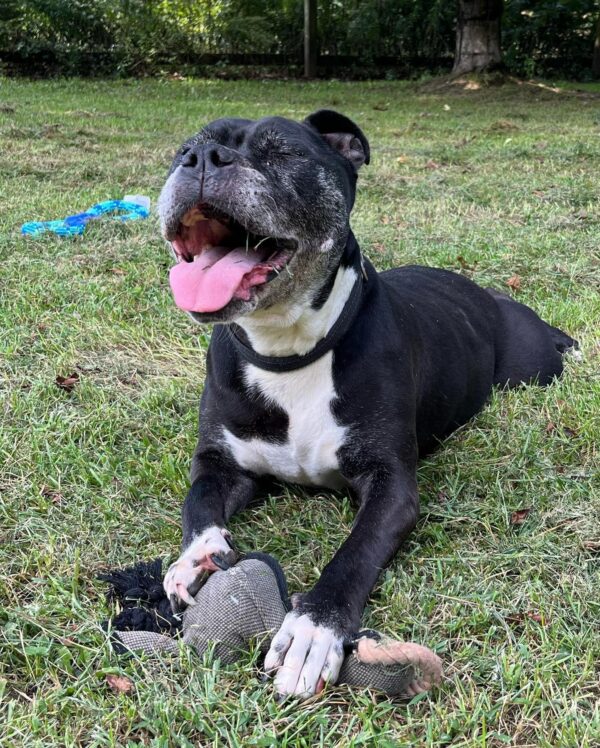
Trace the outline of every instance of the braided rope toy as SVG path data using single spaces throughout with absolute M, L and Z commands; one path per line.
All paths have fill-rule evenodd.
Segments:
M 22 235 L 36 237 L 46 232 L 50 232 L 60 236 L 77 236 L 83 234 L 89 221 L 102 217 L 121 222 L 147 218 L 150 214 L 150 200 L 144 196 L 127 196 L 122 200 L 110 200 L 98 203 L 81 213 L 68 216 L 63 219 L 28 222 L 22 225 L 21 230 Z
M 196 604 L 186 609 L 180 618 L 173 615 L 163 589 L 160 560 L 102 574 L 100 578 L 112 585 L 108 597 L 118 600 L 123 609 L 110 623 L 114 643 L 118 651 L 142 651 L 149 654 L 161 652 L 179 653 L 178 637 L 202 655 L 211 647 L 223 664 L 233 663 L 246 653 L 254 641 L 264 654 L 290 608 L 285 577 L 277 561 L 266 554 L 253 553 L 245 555 L 234 567 L 214 572 L 195 596 Z M 442 671 L 441 659 L 427 647 L 415 643 L 398 641 L 366 629 L 345 646 L 346 654 L 337 682 L 360 688 L 370 688 L 398 698 L 411 698 L 439 683 Z

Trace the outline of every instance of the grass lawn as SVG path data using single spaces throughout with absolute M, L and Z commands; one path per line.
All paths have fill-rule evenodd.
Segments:
M 0 528 L 0 744 L 4 746 L 511 746 L 592 748 L 600 745 L 600 482 L 598 477 L 600 420 L 600 100 L 597 87 L 570 89 L 511 85 L 486 91 L 430 92 L 402 83 L 338 83 L 173 81 L 25 82 L 0 80 Z M 340 687 L 301 706 L 276 704 L 270 687 L 255 679 L 256 652 L 229 670 L 190 655 L 180 660 L 118 659 L 98 624 L 111 613 L 96 575 L 101 568 L 177 553 L 180 540 L 179 513 L 193 447 L 209 330 L 196 327 L 172 302 L 166 277 L 170 262 L 154 219 L 120 225 L 98 222 L 77 239 L 24 240 L 18 230 L 24 221 L 56 218 L 85 209 L 95 202 L 136 192 L 156 198 L 175 147 L 204 123 L 221 115 L 256 117 L 274 113 L 298 119 L 321 106 L 339 109 L 357 120 L 372 142 L 374 160 L 362 173 L 353 226 L 363 249 L 379 269 L 409 261 L 449 268 L 501 289 L 517 274 L 517 297 L 580 340 L 585 360 L 568 362 L 564 378 L 550 387 L 495 394 L 489 407 L 419 467 L 423 514 L 417 529 L 380 580 L 364 617 L 367 625 L 432 646 L 445 660 L 443 686 L 407 704 Z M 293 589 L 307 589 L 349 530 L 353 515 L 347 496 L 311 495 L 291 485 L 230 525 L 241 548 L 270 551 L 282 561 Z M 124 674 L 134 683 L 130 694 L 112 692 L 107 674 Z M 80 375 L 72 393 L 56 387 L 56 376 Z

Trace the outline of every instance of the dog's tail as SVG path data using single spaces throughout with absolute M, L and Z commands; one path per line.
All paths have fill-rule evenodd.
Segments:
M 562 355 L 568 352 L 579 350 L 579 342 L 558 328 L 554 327 L 538 317 L 549 334 L 552 341 L 557 351 Z M 523 309 L 523 305 L 515 301 L 509 294 L 487 286 L 485 290 L 499 302 L 508 302 L 512 310 Z M 528 310 L 530 314 L 532 310 Z
M 571 352 L 579 351 L 579 342 L 558 328 L 552 326 L 547 323 L 545 323 L 549 331 L 552 340 L 558 352 L 562 355 Z

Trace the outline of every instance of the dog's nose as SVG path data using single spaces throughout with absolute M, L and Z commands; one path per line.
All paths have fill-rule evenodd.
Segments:
M 212 144 L 202 144 L 190 148 L 183 156 L 180 163 L 182 167 L 193 169 L 201 169 L 208 172 L 231 165 L 236 160 L 236 152 L 224 146 Z

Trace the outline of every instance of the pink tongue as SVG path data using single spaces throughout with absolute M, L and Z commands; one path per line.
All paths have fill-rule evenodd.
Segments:
M 177 306 L 186 311 L 203 312 L 211 312 L 219 310 L 229 303 L 242 283 L 245 275 L 261 262 L 261 255 L 251 250 L 247 251 L 244 247 L 231 250 L 218 247 L 203 251 L 200 257 L 193 262 L 181 261 L 170 269 L 170 284 Z

